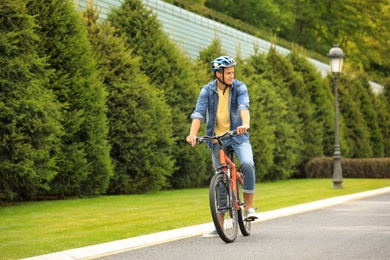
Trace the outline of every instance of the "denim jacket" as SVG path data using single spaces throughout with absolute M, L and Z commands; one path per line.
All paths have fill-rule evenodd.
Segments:
M 210 136 L 214 136 L 214 130 L 216 123 L 216 119 L 219 99 L 218 95 L 217 86 L 217 80 L 214 80 L 203 87 L 199 95 L 197 102 L 196 107 L 190 118 L 192 120 L 196 118 L 203 122 L 206 115 L 206 135 Z M 237 127 L 242 125 L 242 120 L 240 116 L 240 110 L 249 110 L 249 97 L 246 85 L 242 82 L 235 79 L 230 89 L 229 94 L 230 127 L 230 130 L 235 130 Z M 248 133 L 242 135 L 234 137 L 233 138 L 236 142 L 240 143 L 249 139 Z M 211 141 L 206 143 L 211 147 Z

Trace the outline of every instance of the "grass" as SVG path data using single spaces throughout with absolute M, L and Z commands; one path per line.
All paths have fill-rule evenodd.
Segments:
M 26 202 L 0 208 L 0 259 L 17 259 L 45 254 L 117 240 L 173 229 L 211 222 L 208 203 L 208 188 L 157 192 L 153 194 L 112 196 L 103 196 L 95 198 L 55 201 Z M 343 185 L 345 189 L 332 189 L 333 182 L 329 179 L 300 179 L 261 183 L 256 185 L 255 205 L 259 208 L 258 212 L 262 212 L 338 196 L 386 187 L 390 186 L 390 179 L 344 179 Z

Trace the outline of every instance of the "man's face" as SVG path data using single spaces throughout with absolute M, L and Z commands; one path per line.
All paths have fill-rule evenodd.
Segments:
M 223 71 L 224 74 L 222 78 L 222 70 L 220 73 L 220 71 L 216 72 L 220 75 L 216 75 L 222 80 L 223 78 L 224 82 L 228 85 L 231 85 L 233 83 L 234 77 L 234 67 L 227 67 L 229 68 L 224 68 Z

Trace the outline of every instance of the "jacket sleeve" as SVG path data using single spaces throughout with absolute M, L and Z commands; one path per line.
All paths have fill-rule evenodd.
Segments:
M 250 104 L 249 96 L 246 85 L 242 82 L 241 81 L 237 87 L 237 95 L 238 107 L 239 111 L 244 110 L 249 110 L 249 102 Z
M 202 122 L 204 122 L 205 116 L 207 111 L 209 100 L 209 95 L 205 87 L 203 87 L 198 97 L 198 98 L 195 110 L 194 111 L 191 115 L 190 117 L 191 119 L 192 120 L 196 118 L 200 120 Z

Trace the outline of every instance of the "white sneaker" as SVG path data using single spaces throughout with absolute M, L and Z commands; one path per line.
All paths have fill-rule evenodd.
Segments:
M 254 208 L 249 208 L 246 212 L 245 222 L 246 221 L 253 221 L 259 218 L 257 216 Z
M 208 233 L 202 235 L 203 238 L 214 238 L 219 237 L 219 235 L 216 229 L 214 229 L 214 230 Z

